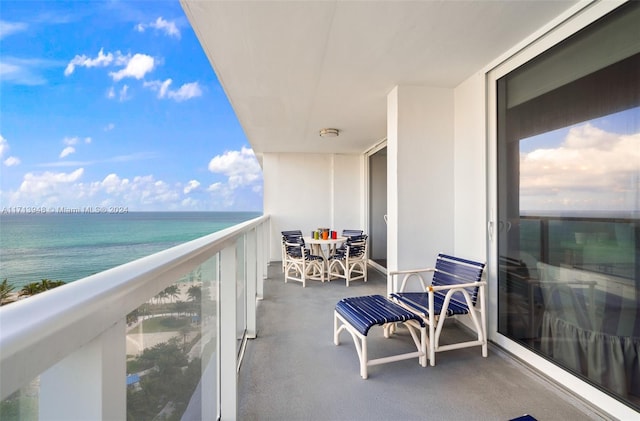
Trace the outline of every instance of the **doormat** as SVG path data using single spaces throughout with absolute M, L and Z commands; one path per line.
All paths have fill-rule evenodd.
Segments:
M 533 416 L 526 414 L 525 415 L 509 420 L 510 421 L 538 421 Z

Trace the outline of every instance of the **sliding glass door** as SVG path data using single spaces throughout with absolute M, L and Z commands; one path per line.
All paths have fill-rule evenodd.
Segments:
M 369 215 L 368 219 L 369 223 L 368 231 L 369 235 L 369 258 L 380 270 L 386 270 L 387 264 L 387 227 L 386 223 L 387 203 L 387 150 L 385 146 L 368 155 L 369 165 Z
M 630 2 L 497 81 L 498 247 L 498 332 L 530 349 L 634 408 L 640 409 L 640 32 L 640 3 Z

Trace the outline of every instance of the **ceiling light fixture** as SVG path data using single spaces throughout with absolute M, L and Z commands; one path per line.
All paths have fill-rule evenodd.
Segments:
M 339 130 L 334 128 L 323 128 L 325 129 L 321 129 L 319 132 L 320 137 L 335 137 L 339 136 Z

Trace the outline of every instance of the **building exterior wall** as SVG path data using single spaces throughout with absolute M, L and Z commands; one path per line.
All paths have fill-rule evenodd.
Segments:
M 272 216 L 269 255 L 269 261 L 279 261 L 281 257 L 280 232 L 284 230 L 302 229 L 304 235 L 309 235 L 311 231 L 320 227 L 328 227 L 339 230 L 346 228 L 358 228 L 363 226 L 363 156 L 357 155 L 265 153 L 263 157 L 264 191 L 264 213 Z

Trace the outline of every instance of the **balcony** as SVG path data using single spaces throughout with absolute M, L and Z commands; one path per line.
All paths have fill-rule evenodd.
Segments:
M 447 419 L 509 419 L 528 413 L 540 419 L 601 419 L 593 409 L 498 349 L 490 346 L 489 358 L 483 359 L 478 349 L 463 349 L 440 354 L 436 367 L 421 368 L 414 359 L 372 367 L 367 380 L 360 379 L 355 348 L 349 336 L 344 334 L 339 347 L 332 343 L 333 307 L 341 297 L 386 292 L 386 277 L 371 269 L 369 283 L 355 282 L 348 288 L 339 281 L 328 283 L 310 282 L 306 289 L 295 283 L 285 284 L 279 264 L 266 265 L 269 217 L 262 217 L 90 277 L 3 308 L 0 312 L 0 389 L 3 406 L 2 419 L 180 419 L 184 420 L 235 419 L 420 419 L 426 416 Z M 132 320 L 133 313 L 144 322 L 154 317 L 143 311 L 167 286 L 190 282 L 202 292 L 193 322 L 197 337 L 188 348 L 188 358 L 176 373 L 196 373 L 193 387 L 171 380 L 176 374 L 161 364 L 136 372 L 128 365 L 127 335 L 139 321 Z M 134 390 L 152 385 L 145 378 L 158 378 L 166 387 L 162 400 L 154 403 L 154 415 L 146 417 L 134 412 L 146 404 Z M 390 350 L 396 353 L 408 345 L 403 333 L 386 340 L 374 329 L 370 334 L 370 353 L 373 358 Z M 164 396 L 175 391 L 188 392 L 185 401 Z M 465 330 L 454 323 L 446 334 L 465 335 Z M 180 346 L 181 340 L 168 341 Z
M 333 344 L 333 309 L 337 301 L 344 297 L 386 292 L 386 276 L 370 268 L 368 282 L 355 281 L 346 289 L 344 282 L 334 281 L 330 283 L 308 282 L 305 289 L 297 283 L 285 283 L 280 265 L 271 264 L 264 285 L 264 299 L 258 303 L 257 339 L 248 342 L 239 377 L 239 402 L 238 419 L 267 419 L 378 420 L 401 419 L 510 419 L 528 413 L 539 419 L 603 419 L 582 402 L 499 349 L 490 345 L 488 358 L 482 358 L 479 348 L 467 348 L 437 354 L 437 365 L 423 368 L 413 359 L 370 367 L 367 381 L 360 378 L 358 358 L 351 337 L 343 331 L 339 347 Z M 372 329 L 368 336 L 368 349 L 370 358 L 415 350 L 406 330 L 401 329 L 397 338 L 384 339 L 381 329 Z M 469 333 L 454 322 L 443 333 L 443 341 Z

